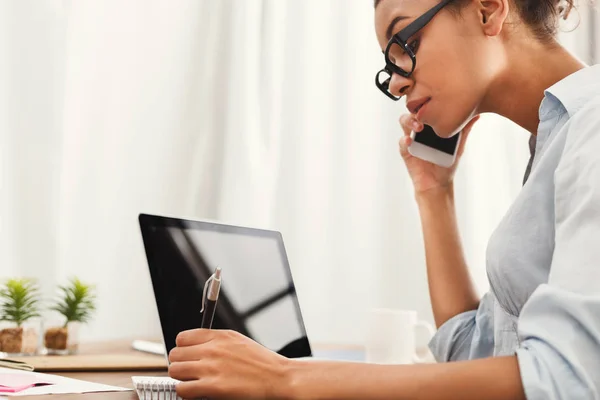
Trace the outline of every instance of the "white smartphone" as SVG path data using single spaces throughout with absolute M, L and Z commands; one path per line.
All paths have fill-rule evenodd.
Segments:
M 409 153 L 415 157 L 425 160 L 440 166 L 448 168 L 451 167 L 456 159 L 456 155 L 461 137 L 462 131 L 450 138 L 440 138 L 430 126 L 424 124 L 424 129 L 419 132 L 412 132 L 410 137 L 414 140 L 408 148 Z

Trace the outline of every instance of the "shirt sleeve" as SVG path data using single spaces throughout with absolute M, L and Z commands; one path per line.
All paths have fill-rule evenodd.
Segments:
M 519 317 L 518 332 L 520 343 L 517 353 L 523 385 L 528 400 L 589 399 L 600 399 L 600 154 L 600 119 L 596 116 L 598 112 L 589 110 L 587 120 L 581 118 L 571 124 L 561 160 L 555 174 L 555 245 L 548 283 L 539 286 L 526 303 Z
M 494 346 L 494 306 L 495 300 L 492 293 L 487 293 L 482 299 L 477 310 L 468 311 L 457 315 L 442 324 L 430 342 L 429 347 L 432 353 L 438 362 L 465 360 L 488 357 L 493 356 Z

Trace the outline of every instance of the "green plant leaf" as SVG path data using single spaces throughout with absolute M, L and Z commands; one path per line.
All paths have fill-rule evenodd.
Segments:
M 0 289 L 0 320 L 13 322 L 20 326 L 29 319 L 40 316 L 39 311 L 39 305 L 40 301 L 39 288 L 34 280 L 22 278 L 23 279 L 9 279 L 4 282 Z
M 58 287 L 60 297 L 50 309 L 56 311 L 65 316 L 66 320 L 65 326 L 69 322 L 79 322 L 83 323 L 88 322 L 96 308 L 95 304 L 96 300 L 95 290 L 94 286 L 85 284 L 76 278 L 72 278 L 68 285 Z

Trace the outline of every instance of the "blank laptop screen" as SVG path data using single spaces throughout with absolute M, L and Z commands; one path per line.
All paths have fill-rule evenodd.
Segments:
M 273 231 L 239 227 L 209 222 L 193 221 L 141 214 L 139 220 L 165 344 L 168 352 L 174 347 L 177 334 L 181 331 L 200 327 L 203 289 L 206 281 L 218 266 L 222 269 L 222 284 L 212 329 L 233 329 L 253 339 L 268 348 L 290 358 L 311 356 L 311 350 L 304 326 L 281 233 Z

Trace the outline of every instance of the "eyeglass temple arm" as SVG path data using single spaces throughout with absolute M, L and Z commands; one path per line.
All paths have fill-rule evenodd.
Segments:
M 419 17 L 410 24 L 402 31 L 400 32 L 401 34 L 399 38 L 405 43 L 409 40 L 408 39 L 421 29 L 424 26 L 444 7 L 453 0 L 444 0 L 439 3 L 424 14 Z

